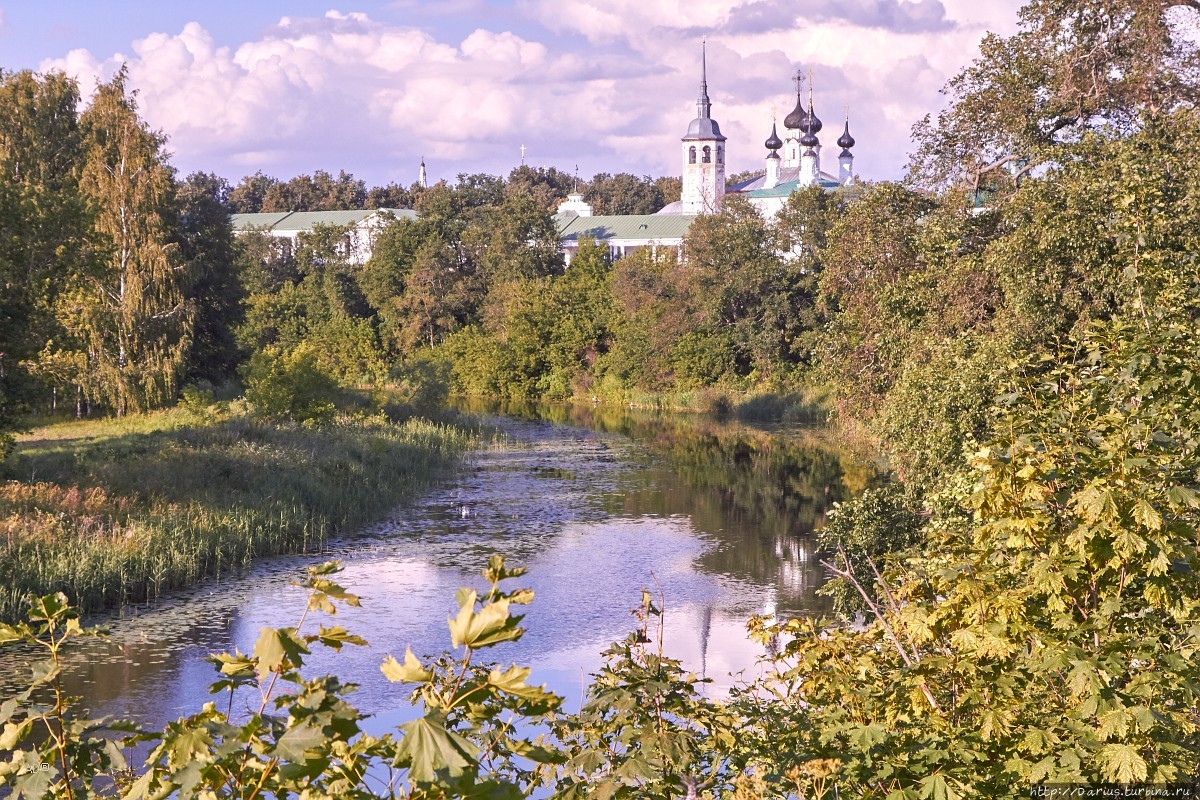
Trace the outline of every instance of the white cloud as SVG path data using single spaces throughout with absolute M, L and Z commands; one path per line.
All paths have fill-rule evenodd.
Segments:
M 841 127 L 841 106 L 849 102 L 863 174 L 874 177 L 899 177 L 911 124 L 939 102 L 938 87 L 973 56 L 982 29 L 1001 27 L 1014 18 L 1018 0 L 852 0 L 839 4 L 810 0 L 828 12 L 819 20 L 773 30 L 760 13 L 736 32 L 721 29 L 735 7 L 718 0 L 697 0 L 681 15 L 679 0 L 523 0 L 522 9 L 546 29 L 568 37 L 477 28 L 459 41 L 438 40 L 428 29 L 382 23 L 362 13 L 329 12 L 322 17 L 286 17 L 257 37 L 232 47 L 218 46 L 209 32 L 193 21 L 174 34 L 154 33 L 131 43 L 131 55 L 100 56 L 80 49 L 40 65 L 79 76 L 84 94 L 126 62 L 142 113 L 153 127 L 166 131 L 180 171 L 215 170 L 234 180 L 257 169 L 283 177 L 316 169 L 348 169 L 374 182 L 415 179 L 416 158 L 425 154 L 435 176 L 453 177 L 457 172 L 505 172 L 517 163 L 521 143 L 529 145 L 530 163 L 597 171 L 678 174 L 678 138 L 695 112 L 700 36 L 709 36 L 709 84 L 716 116 L 728 136 L 731 172 L 760 165 L 773 105 L 781 120 L 795 102 L 789 77 L 798 63 L 816 68 L 816 104 L 828 131 Z M 594 44 L 572 52 L 582 37 Z M 880 22 L 896 19 L 897 31 Z

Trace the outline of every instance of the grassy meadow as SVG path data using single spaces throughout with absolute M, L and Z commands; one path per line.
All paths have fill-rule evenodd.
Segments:
M 470 433 L 416 419 L 394 425 L 381 416 L 346 418 L 321 428 L 266 424 L 244 416 L 174 410 L 116 419 L 55 423 L 21 436 L 15 454 L 0 465 L 0 618 L 14 618 L 24 607 L 25 594 L 61 591 L 86 611 L 152 599 L 164 591 L 245 566 L 256 556 L 319 549 L 330 535 L 372 522 L 449 471 L 473 442 Z

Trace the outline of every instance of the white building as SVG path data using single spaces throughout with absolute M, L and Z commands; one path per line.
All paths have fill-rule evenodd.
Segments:
M 230 215 L 235 235 L 242 235 L 249 232 L 259 232 L 278 239 L 287 240 L 294 250 L 299 235 L 311 233 L 319 226 L 342 227 L 346 229 L 341 242 L 342 252 L 351 264 L 365 264 L 372 254 L 376 240 L 381 232 L 392 220 L 400 218 L 416 219 L 417 215 L 415 211 L 404 209 L 376 209 L 303 212 L 273 212 L 238 214 Z

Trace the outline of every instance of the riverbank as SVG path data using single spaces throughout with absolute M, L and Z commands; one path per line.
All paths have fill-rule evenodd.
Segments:
M 63 422 L 37 429 L 19 439 L 15 454 L 0 466 L 0 617 L 10 619 L 22 611 L 26 594 L 62 591 L 85 612 L 153 599 L 163 592 L 243 567 L 258 556 L 318 550 L 329 536 L 369 523 L 444 476 L 456 465 L 475 439 L 462 430 L 417 419 L 395 424 L 380 416 L 345 418 L 323 428 L 265 424 L 240 415 L 197 414 L 177 409 L 118 420 Z
M 661 411 L 674 411 L 709 414 L 717 417 L 805 424 L 829 424 L 834 418 L 829 392 L 801 386 L 788 391 L 764 391 L 758 390 L 740 391 L 711 387 L 688 389 L 677 389 L 659 392 L 649 392 L 636 389 L 624 389 L 615 393 L 573 397 L 569 402 L 588 403 Z

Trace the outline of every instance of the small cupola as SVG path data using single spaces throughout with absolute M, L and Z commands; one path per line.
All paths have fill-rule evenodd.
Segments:
M 844 131 L 837 141 L 837 145 L 847 151 L 855 145 L 855 141 L 849 131 L 849 124 L 847 118 Z
M 770 152 L 767 157 L 780 158 L 777 151 L 783 147 L 783 141 L 778 137 L 776 125 L 777 124 L 773 123 L 771 133 L 764 145 Z
M 817 130 L 814 124 L 814 118 L 810 117 L 807 123 L 804 135 L 800 139 L 801 146 L 812 149 L 819 146 L 819 141 L 816 135 Z

